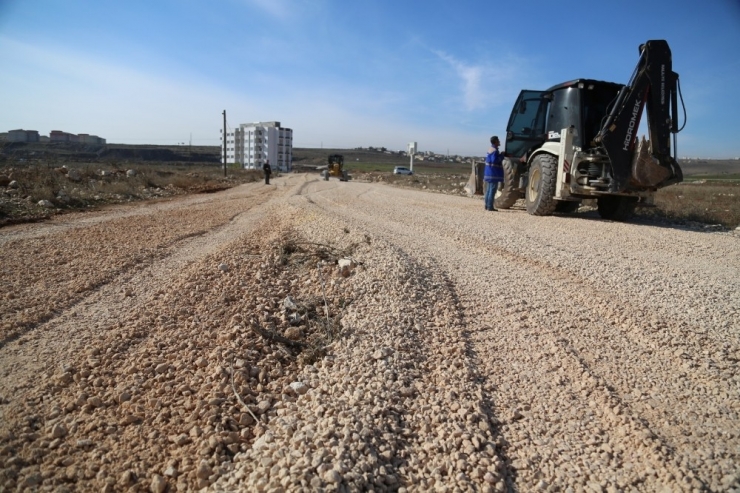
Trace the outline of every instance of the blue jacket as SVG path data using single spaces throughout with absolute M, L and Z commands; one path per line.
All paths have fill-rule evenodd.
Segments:
M 484 181 L 489 182 L 498 182 L 504 180 L 502 164 L 504 157 L 497 147 L 490 147 L 485 160 Z

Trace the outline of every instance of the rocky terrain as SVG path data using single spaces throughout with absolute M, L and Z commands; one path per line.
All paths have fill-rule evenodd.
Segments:
M 270 187 L 255 182 L 217 193 L 61 216 L 46 222 L 0 229 L 0 491 L 497 491 L 740 491 L 740 260 L 738 232 L 695 230 L 644 221 L 628 224 L 603 221 L 588 212 L 569 217 L 533 217 L 518 209 L 484 212 L 481 200 L 360 182 L 321 181 L 317 175 L 280 176 Z

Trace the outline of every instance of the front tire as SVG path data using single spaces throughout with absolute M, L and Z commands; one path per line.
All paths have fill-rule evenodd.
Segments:
M 494 201 L 495 208 L 504 209 L 510 209 L 518 199 L 523 197 L 521 191 L 516 188 L 515 166 L 510 159 L 506 158 L 502 162 L 504 179 L 502 183 L 502 188 L 496 194 Z
M 529 214 L 538 216 L 551 215 L 555 210 L 557 202 L 554 198 L 556 188 L 557 166 L 557 158 L 549 154 L 539 154 L 534 158 L 529 170 L 529 175 L 526 190 L 526 207 Z
M 598 212 L 601 218 L 611 220 L 623 222 L 629 220 L 633 214 L 637 203 L 637 199 L 633 197 L 613 196 L 602 196 L 597 199 Z

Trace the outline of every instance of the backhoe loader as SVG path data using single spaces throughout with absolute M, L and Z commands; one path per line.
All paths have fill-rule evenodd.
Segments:
M 622 221 L 629 220 L 636 206 L 651 206 L 657 189 L 683 181 L 682 171 L 676 159 L 676 134 L 680 131 L 677 118 L 678 74 L 672 71 L 672 58 L 668 43 L 663 40 L 652 40 L 640 46 L 640 59 L 628 85 L 589 79 L 576 79 L 553 86 L 546 90 L 523 90 L 517 99 L 508 122 L 504 155 L 504 180 L 495 198 L 495 208 L 508 209 L 520 198 L 524 198 L 527 211 L 533 215 L 547 215 L 557 212 L 571 212 L 577 210 L 582 199 L 596 199 L 601 218 Z M 644 107 L 647 111 L 649 141 L 638 141 L 637 134 Z M 673 137 L 673 155 L 670 149 Z

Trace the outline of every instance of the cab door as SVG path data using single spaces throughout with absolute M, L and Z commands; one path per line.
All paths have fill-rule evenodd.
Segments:
M 512 157 L 520 157 L 527 153 L 530 149 L 538 147 L 545 141 L 545 126 L 547 105 L 550 101 L 545 97 L 546 91 L 523 90 L 517 99 L 508 122 L 506 137 L 505 154 Z

